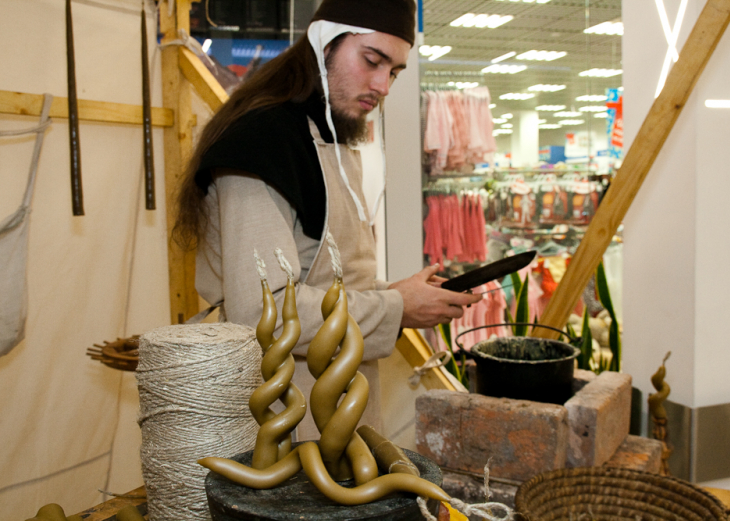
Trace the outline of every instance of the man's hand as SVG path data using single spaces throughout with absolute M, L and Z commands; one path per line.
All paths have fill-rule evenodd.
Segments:
M 443 289 L 439 286 L 447 279 L 436 276 L 439 267 L 438 264 L 427 268 L 406 279 L 390 284 L 389 289 L 397 289 L 403 297 L 404 306 L 401 327 L 408 328 L 429 328 L 441 323 L 448 323 L 454 318 L 460 318 L 463 314 L 463 306 L 471 305 L 481 300 L 482 296 L 465 293 L 459 293 Z

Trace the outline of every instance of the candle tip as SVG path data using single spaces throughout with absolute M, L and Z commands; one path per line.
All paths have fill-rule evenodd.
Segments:
M 331 233 L 328 231 L 326 235 L 328 246 L 328 250 L 330 254 L 332 263 L 333 270 L 336 277 L 341 279 L 343 277 L 343 273 L 341 259 L 339 250 L 337 246 Z
M 259 256 L 258 251 L 254 248 L 254 255 L 256 262 L 256 268 L 260 278 L 262 281 L 266 281 L 267 277 L 267 274 L 265 269 L 266 267 L 265 263 L 261 257 Z
M 280 248 L 276 248 L 274 252 L 276 256 L 282 270 L 286 273 L 289 280 L 293 280 L 293 270 L 291 265 L 284 256 L 283 252 Z

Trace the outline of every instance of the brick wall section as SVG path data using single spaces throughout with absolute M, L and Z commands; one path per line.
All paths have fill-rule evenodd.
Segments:
M 481 474 L 487 461 L 491 457 L 490 467 L 492 475 L 502 478 L 523 481 L 541 472 L 565 467 L 568 437 L 568 424 L 567 411 L 562 406 L 440 390 L 432 390 L 416 399 L 416 443 L 418 451 L 442 466 Z
M 604 465 L 605 466 L 636 470 L 654 473 L 659 473 L 661 468 L 662 443 L 658 440 L 631 435 L 628 435 L 618 449 Z
M 569 419 L 570 428 L 566 467 L 594 466 L 601 465 L 610 459 L 629 433 L 631 393 L 631 375 L 606 371 L 586 384 L 581 391 L 565 403 Z

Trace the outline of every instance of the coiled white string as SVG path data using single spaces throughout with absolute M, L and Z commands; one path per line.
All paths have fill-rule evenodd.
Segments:
M 141 337 L 137 373 L 140 402 L 139 422 L 142 433 L 141 457 L 143 475 L 148 496 L 150 519 L 157 521 L 208 520 L 210 516 L 204 485 L 207 470 L 196 463 L 198 459 L 209 456 L 228 457 L 252 449 L 258 427 L 248 408 L 249 397 L 261 383 L 260 371 L 261 355 L 252 328 L 229 323 L 167 326 L 150 331 Z

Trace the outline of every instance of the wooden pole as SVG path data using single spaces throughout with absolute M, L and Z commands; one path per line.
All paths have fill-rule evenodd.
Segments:
M 664 88 L 652 106 L 629 150 L 622 165 L 591 222 L 564 276 L 540 320 L 541 324 L 558 328 L 564 327 L 571 312 L 601 259 L 651 168 L 688 98 L 730 21 L 730 0 L 708 0 L 667 79 Z M 557 334 L 543 328 L 535 328 L 534 337 L 556 338 Z
M 182 323 L 199 311 L 199 301 L 195 286 L 195 252 L 182 250 L 170 237 L 176 218 L 176 196 L 183 177 L 185 168 L 192 152 L 192 128 L 195 122 L 192 112 L 190 85 L 184 80 L 180 67 L 178 46 L 170 46 L 162 49 L 161 57 L 163 92 L 163 106 L 175 111 L 176 116 L 174 125 L 164 130 L 165 178 L 165 188 L 168 241 L 168 263 L 171 313 L 172 324 Z M 162 44 L 178 39 L 178 30 L 183 29 L 189 33 L 189 22 L 190 0 L 165 0 L 160 2 L 160 30 L 163 35 Z M 173 2 L 174 6 L 172 16 L 168 16 L 168 2 Z

